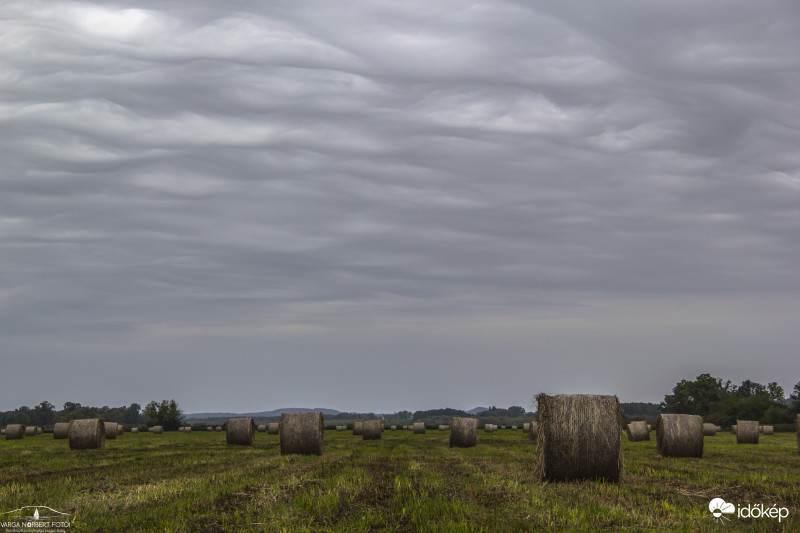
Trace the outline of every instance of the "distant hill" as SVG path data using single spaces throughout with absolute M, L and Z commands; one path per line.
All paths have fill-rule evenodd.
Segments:
M 207 419 L 217 419 L 237 417 L 268 418 L 271 417 L 277 417 L 286 412 L 320 412 L 324 415 L 333 415 L 341 413 L 336 409 L 316 408 L 281 408 L 269 411 L 241 413 L 218 412 L 190 413 L 184 414 L 184 418 L 189 420 L 196 419 L 202 420 Z
M 475 415 L 481 412 L 485 411 L 489 409 L 488 407 L 475 407 L 475 408 L 465 411 L 468 414 Z

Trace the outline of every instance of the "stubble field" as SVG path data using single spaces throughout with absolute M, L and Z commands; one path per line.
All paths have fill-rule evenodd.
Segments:
M 623 438 L 625 476 L 619 485 L 596 482 L 542 483 L 534 477 L 535 444 L 519 431 L 501 430 L 491 435 L 480 432 L 476 448 L 449 449 L 447 432 L 431 431 L 424 435 L 387 430 L 380 441 L 365 441 L 349 432 L 326 431 L 324 456 L 280 456 L 278 436 L 258 433 L 253 447 L 226 445 L 224 433 L 123 434 L 101 450 L 70 451 L 66 442 L 46 434 L 17 441 L 0 440 L 0 514 L 27 505 L 44 505 L 72 515 L 70 531 L 511 531 L 800 531 L 800 460 L 794 434 L 763 435 L 758 446 L 736 445 L 734 435 L 723 433 L 706 438 L 703 459 L 660 458 L 655 452 L 655 440 L 632 443 Z M 738 506 L 754 503 L 788 508 L 787 519 L 729 517 L 730 521 L 715 521 L 708 510 L 708 502 L 717 496 Z

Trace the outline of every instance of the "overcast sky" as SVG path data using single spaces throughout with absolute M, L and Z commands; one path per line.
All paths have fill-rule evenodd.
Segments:
M 47 401 L 112 406 L 174 397 L 185 411 L 252 411 L 292 406 L 380 412 L 485 405 L 530 407 L 539 391 L 616 394 L 624 401 L 660 401 L 678 381 L 705 372 L 733 380 L 777 381 L 789 392 L 800 376 L 800 3 L 743 1 L 401 2 L 196 1 L 65 2 L 0 0 L 0 410 Z

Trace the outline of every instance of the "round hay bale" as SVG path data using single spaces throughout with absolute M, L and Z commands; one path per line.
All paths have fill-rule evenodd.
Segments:
M 511 428 L 511 430 L 517 430 L 518 428 L 518 426 L 514 425 L 512 425 Z
M 541 393 L 537 396 L 538 408 L 538 430 L 536 472 L 541 480 L 562 481 L 585 479 L 596 479 L 617 483 L 621 477 L 623 462 L 620 431 L 621 415 L 619 401 L 616 396 L 565 394 L 551 396 Z
M 113 422 L 104 422 L 105 428 L 105 435 L 106 439 L 116 439 L 117 435 L 117 424 Z
M 54 439 L 67 439 L 68 437 L 69 428 L 70 422 L 59 422 L 54 425 L 53 433 Z
M 478 420 L 474 418 L 460 417 L 452 417 L 450 425 L 450 439 L 449 441 L 450 447 L 458 447 L 465 448 L 475 446 L 477 441 L 477 436 Z
M 206 430 L 210 432 L 214 430 L 213 426 L 207 426 Z
M 151 429 L 151 432 L 154 434 L 163 434 L 164 430 L 163 426 L 159 425 L 155 426 L 154 425 Z
M 5 435 L 6 429 L 4 428 L 0 428 L 0 435 Z
M 179 427 L 178 430 L 179 432 L 183 432 L 184 431 L 184 427 Z
M 758 444 L 758 421 L 754 420 L 736 420 L 736 444 Z
M 413 433 L 416 434 L 425 434 L 426 430 L 424 422 L 416 422 L 414 423 L 413 424 Z
M 39 435 L 43 433 L 43 428 L 39 426 L 37 426 L 36 429 L 36 434 Z
M 353 435 L 363 435 L 363 422 L 361 421 L 355 421 L 353 425 Z
M 104 447 L 106 442 L 105 425 L 102 419 L 97 418 L 93 419 L 85 419 L 73 420 L 70 424 L 68 432 L 69 449 L 95 449 Z
M 530 431 L 530 423 L 523 423 L 523 426 L 522 431 L 526 433 Z
M 629 441 L 633 442 L 646 441 L 650 441 L 650 434 L 647 428 L 646 422 L 642 421 L 633 421 L 626 426 L 626 431 Z
M 26 427 L 22 424 L 8 424 L 5 429 L 5 434 L 6 440 L 16 440 L 23 439 L 26 434 Z
M 703 423 L 702 428 L 703 436 L 715 436 L 717 431 L 715 425 L 710 423 Z
M 231 418 L 227 420 L 226 427 L 226 443 L 238 445 L 252 445 L 254 441 L 255 426 L 252 418 L 248 417 L 241 417 L 239 418 Z
M 717 425 L 715 425 L 715 432 L 721 432 L 722 430 L 721 426 Z
M 139 432 L 139 428 L 138 427 L 135 427 L 131 428 L 130 432 L 133 433 L 137 433 Z
M 214 426 L 214 431 L 217 432 L 221 432 L 222 430 L 222 426 L 216 426 L 215 428 Z
M 758 429 L 759 425 L 758 421 L 737 420 L 737 429 L 736 433 L 737 437 L 737 444 L 758 444 L 759 437 L 759 433 Z
M 659 454 L 665 457 L 702 457 L 703 449 L 703 426 L 702 417 L 697 415 L 679 414 L 661 414 L 658 419 L 656 427 L 656 447 Z
M 397 430 L 397 426 L 395 425 L 391 425 L 390 427 L 390 431 L 395 431 Z
M 266 432 L 267 428 L 266 424 L 259 424 L 257 427 L 257 431 L 260 432 Z
M 485 424 L 484 427 L 484 431 L 487 433 L 491 433 L 497 431 L 497 426 L 494 424 Z
M 773 435 L 774 433 L 774 426 L 770 425 L 761 426 L 763 427 L 763 429 L 762 433 L 765 435 Z
M 282 414 L 280 424 L 280 448 L 282 454 L 323 455 L 324 446 L 324 422 L 322 412 L 295 412 Z M 380 427 L 377 434 L 380 435 Z
M 192 432 L 192 427 L 190 426 L 186 426 L 184 430 L 188 433 Z
M 505 430 L 506 428 L 506 426 L 505 425 L 501 425 L 500 428 L 500 429 Z
M 735 435 L 737 432 L 737 425 L 732 425 L 731 428 L 731 433 Z
M 29 427 L 25 427 L 25 436 L 35 436 L 37 433 L 37 428 L 34 426 L 27 426 Z
M 439 425 L 438 428 L 439 431 L 447 431 L 449 428 L 449 426 L 447 425 Z
M 120 435 L 124 434 L 124 426 L 121 424 L 117 424 L 117 434 Z M 191 430 L 191 428 L 188 429 Z
M 535 421 L 530 423 L 529 436 L 530 440 L 538 441 L 538 422 Z
M 342 431 L 346 430 L 346 426 L 341 425 L 337 425 L 336 427 L 336 431 Z
M 647 424 L 647 428 L 648 432 L 652 431 L 652 426 L 649 424 Z
M 275 434 L 275 435 L 279 434 L 280 428 L 280 424 L 279 422 L 275 422 L 273 423 L 269 423 L 267 426 L 267 430 L 268 434 Z
M 362 430 L 363 440 L 380 440 L 382 431 L 382 424 L 380 420 L 370 420 L 362 422 Z

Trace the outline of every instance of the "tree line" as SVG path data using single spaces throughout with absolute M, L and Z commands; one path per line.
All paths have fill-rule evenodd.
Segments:
M 0 425 L 4 427 L 8 424 L 23 424 L 27 426 L 35 426 L 48 427 L 53 425 L 57 422 L 68 422 L 74 419 L 101 418 L 106 421 L 132 426 L 161 425 L 166 429 L 175 429 L 183 424 L 183 412 L 173 398 L 172 400 L 152 401 L 142 409 L 141 404 L 133 403 L 128 406 L 114 407 L 105 406 L 101 407 L 84 406 L 79 403 L 65 402 L 61 410 L 57 410 L 51 402 L 44 401 L 34 407 L 22 406 L 12 411 L 0 412 Z

